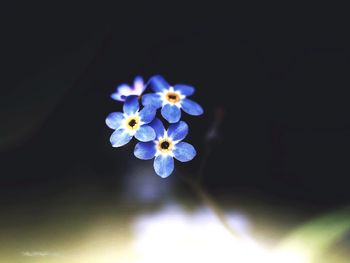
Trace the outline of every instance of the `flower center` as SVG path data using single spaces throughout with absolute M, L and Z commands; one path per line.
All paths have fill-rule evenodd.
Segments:
M 171 140 L 167 139 L 161 139 L 158 143 L 157 147 L 159 151 L 163 153 L 167 153 L 171 151 L 173 147 L 173 144 Z
M 133 120 L 130 120 L 128 124 L 130 127 L 134 127 L 137 123 L 135 119 L 131 119 Z
M 163 142 L 162 142 L 160 146 L 163 150 L 167 150 L 168 149 L 170 145 L 169 142 L 165 141 Z
M 140 124 L 139 118 L 136 116 L 132 116 L 128 118 L 125 123 L 126 124 L 126 128 L 129 130 L 137 130 L 139 128 Z
M 174 92 L 169 92 L 166 94 L 166 98 L 169 102 L 174 103 L 176 103 L 180 101 L 180 97 L 178 93 Z

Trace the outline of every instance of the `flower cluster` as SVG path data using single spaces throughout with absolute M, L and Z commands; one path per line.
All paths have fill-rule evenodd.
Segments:
M 195 90 L 192 86 L 180 84 L 172 86 L 161 76 L 157 75 L 152 77 L 146 84 L 141 77 L 136 77 L 133 86 L 125 84 L 117 86 L 116 90 L 111 96 L 112 99 L 123 102 L 123 112 L 113 112 L 108 115 L 106 119 L 106 125 L 114 131 L 109 139 L 113 147 L 121 147 L 128 143 L 134 136 L 139 142 L 135 145 L 134 154 L 137 158 L 144 160 L 149 160 L 154 158 L 154 168 L 156 173 L 163 178 L 167 177 L 174 171 L 174 158 L 181 162 L 186 162 L 191 160 L 196 156 L 196 151 L 191 144 L 182 141 L 188 134 L 189 127 L 181 118 L 182 110 L 188 114 L 196 116 L 203 114 L 202 106 L 187 98 L 193 94 Z M 169 124 L 166 130 L 162 122 L 156 115 L 159 108 L 161 115 Z M 143 93 L 149 85 L 154 93 L 143 94 Z M 142 104 L 142 109 L 140 109 L 140 101 Z

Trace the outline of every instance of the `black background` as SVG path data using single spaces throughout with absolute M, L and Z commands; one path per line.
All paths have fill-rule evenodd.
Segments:
M 27 4 L 6 7 L 3 19 L 1 58 L 4 68 L 1 80 L 1 131 L 2 141 L 0 159 L 0 195 L 2 204 L 19 205 L 46 200 L 80 185 L 99 185 L 106 193 L 116 190 L 110 185 L 120 183 L 120 176 L 128 167 L 142 163 L 132 156 L 132 146 L 119 149 L 112 148 L 109 143 L 110 130 L 103 124 L 108 112 L 119 110 L 121 106 L 108 97 L 115 87 L 122 82 L 131 83 L 137 74 L 147 78 L 155 74 L 161 74 L 171 83 L 188 83 L 197 88 L 193 98 L 203 106 L 206 114 L 201 118 L 185 117 L 191 129 L 187 140 L 196 146 L 199 155 L 193 162 L 176 166 L 188 172 L 196 172 L 205 151 L 203 142 L 207 131 L 215 119 L 217 108 L 225 112 L 220 128 L 220 135 L 207 162 L 204 175 L 204 184 L 211 193 L 254 193 L 267 196 L 275 202 L 302 207 L 312 205 L 319 207 L 336 207 L 349 203 L 350 141 L 349 98 L 349 52 L 345 16 L 341 13 L 304 7 L 297 13 L 286 7 L 236 7 L 192 5 L 178 6 L 165 6 L 131 3 L 112 6 L 96 6 L 87 4 L 38 6 Z M 56 83 L 72 74 L 65 66 L 74 64 L 70 60 L 84 64 L 68 86 L 56 93 Z M 30 85 L 25 84 L 35 76 L 39 77 Z M 41 77 L 46 75 L 47 81 L 42 85 Z M 55 73 L 51 79 L 52 67 Z

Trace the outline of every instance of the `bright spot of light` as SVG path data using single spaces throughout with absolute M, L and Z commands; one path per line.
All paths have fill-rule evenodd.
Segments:
M 170 263 L 187 262 L 216 262 L 224 263 L 228 262 L 243 263 L 309 263 L 306 259 L 294 252 L 285 254 L 277 253 L 267 248 L 256 242 L 250 233 L 247 220 L 242 216 L 235 214 L 228 214 L 228 221 L 231 222 L 232 226 L 242 237 L 235 237 L 225 228 L 211 211 L 207 209 L 200 209 L 193 212 L 187 212 L 177 205 L 167 206 L 159 212 L 139 217 L 135 222 L 135 229 L 136 239 L 134 245 L 140 263 L 153 262 L 151 263 L 164 262 Z
M 281 262 L 286 263 L 307 263 L 311 262 L 308 258 L 307 254 L 306 253 L 302 253 L 300 250 L 296 250 L 288 249 L 290 250 L 277 251 L 276 250 L 274 254 L 272 254 L 272 262 L 275 263 Z
M 50 253 L 46 250 L 30 251 L 23 252 L 21 256 L 26 257 L 32 263 L 30 256 L 35 262 L 56 263 L 81 263 L 163 263 L 196 262 L 205 263 L 209 262 L 230 263 L 311 263 L 306 253 L 301 251 L 299 247 L 284 246 L 277 250 L 264 245 L 255 238 L 252 232 L 250 223 L 244 215 L 236 212 L 226 214 L 227 221 L 238 235 L 234 236 L 227 230 L 210 209 L 204 208 L 188 211 L 178 205 L 167 205 L 162 209 L 152 213 L 147 213 L 136 216 L 134 221 L 122 220 L 115 221 L 115 219 L 109 218 L 101 219 L 90 228 L 81 239 L 69 242 L 59 250 L 60 254 Z

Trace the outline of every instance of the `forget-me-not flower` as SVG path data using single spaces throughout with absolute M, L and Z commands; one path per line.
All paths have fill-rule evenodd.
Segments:
M 111 136 L 110 141 L 113 147 L 120 147 L 126 144 L 131 140 L 133 136 L 140 141 L 145 142 L 151 141 L 156 138 L 156 134 L 153 128 L 147 124 L 151 122 L 154 118 L 156 114 L 156 109 L 151 106 L 146 106 L 139 112 L 139 104 L 137 96 L 128 96 L 123 106 L 123 112 L 114 112 L 109 114 L 106 119 L 106 123 L 108 127 L 115 130 Z
M 186 136 L 188 132 L 188 126 L 185 122 L 181 121 L 175 124 L 171 124 L 166 131 L 161 121 L 156 117 L 150 124 L 156 132 L 156 136 L 155 140 L 148 142 L 140 142 L 135 145 L 134 155 L 138 158 L 144 160 L 148 160 L 155 157 L 153 165 L 156 173 L 163 178 L 168 177 L 173 172 L 174 166 L 174 158 L 182 162 L 186 162 L 191 160 L 196 156 L 196 151 L 192 145 L 182 141 Z
M 133 95 L 140 96 L 143 92 L 145 90 L 146 86 L 142 77 L 138 76 L 134 79 L 134 83 L 133 86 L 131 86 L 127 84 L 122 84 L 116 87 L 116 91 L 115 92 L 111 94 L 111 98 L 118 101 L 125 101 L 128 96 Z
M 197 116 L 202 114 L 203 110 L 201 106 L 195 102 L 187 98 L 189 96 L 193 94 L 195 90 L 192 86 L 181 84 L 177 84 L 171 87 L 164 78 L 158 75 L 150 78 L 150 84 L 152 88 L 155 93 L 145 94 L 142 97 L 142 102 L 144 106 L 153 106 L 157 108 L 161 108 L 161 115 L 170 123 L 175 123 L 179 121 L 181 117 L 181 109 L 187 113 L 191 115 Z

